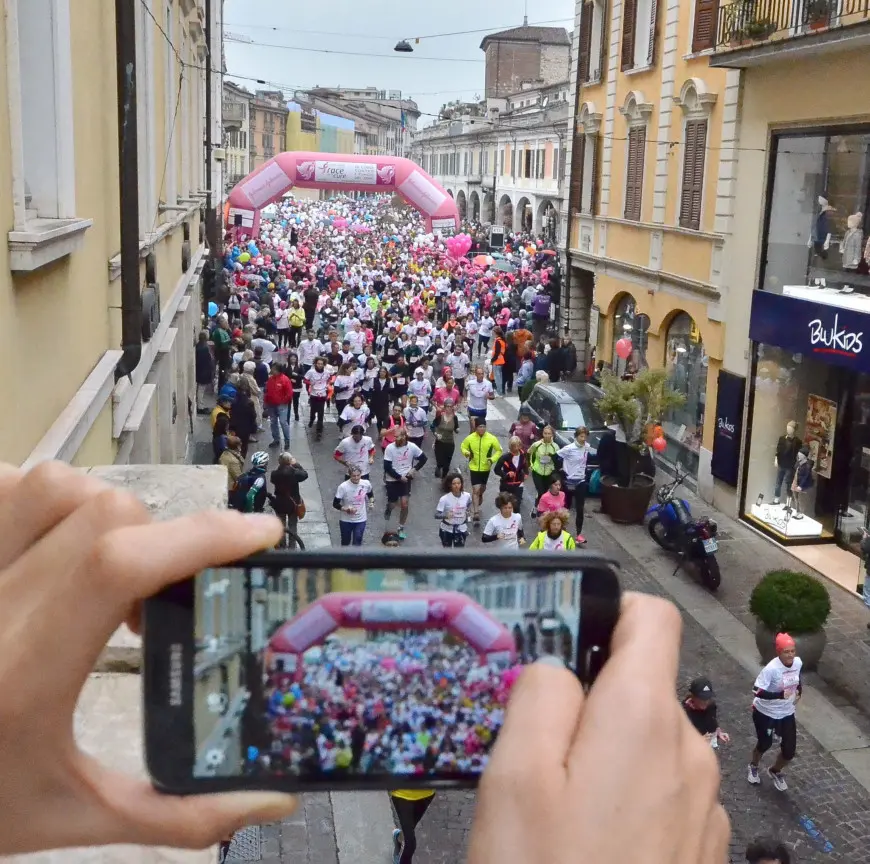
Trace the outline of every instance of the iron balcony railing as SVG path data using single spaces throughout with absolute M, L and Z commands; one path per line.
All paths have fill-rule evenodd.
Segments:
M 815 32 L 848 27 L 867 22 L 870 18 L 870 0 L 733 0 L 720 5 L 718 10 L 716 44 L 716 49 L 743 47 L 754 44 L 780 41 Z

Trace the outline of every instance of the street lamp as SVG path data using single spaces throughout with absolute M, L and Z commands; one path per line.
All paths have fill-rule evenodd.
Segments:
M 395 52 L 406 53 L 412 53 L 414 49 L 413 48 L 409 41 L 403 39 L 399 41 L 396 45 L 394 49 Z

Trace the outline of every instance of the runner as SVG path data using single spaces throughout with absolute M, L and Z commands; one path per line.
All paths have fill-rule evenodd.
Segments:
M 367 427 L 370 422 L 370 417 L 371 413 L 369 408 L 365 403 L 361 394 L 357 393 L 352 398 L 349 404 L 344 407 L 340 415 L 337 419 L 337 423 L 340 433 L 345 425 L 360 426 Z
M 363 479 L 360 468 L 355 465 L 350 467 L 348 478 L 338 486 L 333 501 L 333 508 L 341 512 L 339 526 L 342 546 L 362 546 L 367 519 L 367 508 L 372 509 L 374 505 L 374 495 L 372 485 L 367 479 Z
M 461 445 L 461 452 L 468 462 L 472 488 L 473 514 L 473 525 L 480 525 L 480 514 L 483 497 L 488 481 L 491 468 L 502 453 L 502 449 L 496 437 L 487 431 L 485 418 L 480 418 L 473 432 L 465 438 Z
M 323 430 L 325 409 L 329 396 L 331 374 L 326 369 L 326 363 L 324 357 L 317 357 L 312 368 L 307 371 L 303 378 L 308 391 L 309 401 L 309 421 L 308 428 L 312 428 L 316 422 L 316 441 L 321 440 Z
M 525 545 L 521 516 L 515 512 L 515 498 L 509 493 L 500 493 L 496 496 L 495 503 L 498 512 L 489 519 L 483 531 L 482 539 L 483 543 L 496 543 L 500 548 L 514 550 Z
M 451 472 L 445 476 L 443 485 L 448 491 L 440 498 L 436 508 L 436 517 L 440 519 L 439 535 L 443 548 L 462 548 L 466 544 L 468 528 L 468 514 L 471 507 L 471 495 L 464 490 L 464 482 L 462 476 L 457 472 Z
M 576 528 L 576 542 L 582 545 L 587 542 L 582 534 L 584 519 L 584 508 L 587 491 L 586 471 L 588 458 L 591 448 L 587 441 L 588 429 L 584 426 L 580 426 L 575 429 L 574 441 L 556 452 L 556 463 L 563 473 L 563 487 L 566 498 L 566 506 L 569 511 L 573 508 L 575 512 Z
M 500 477 L 500 491 L 509 493 L 514 496 L 517 513 L 521 513 L 524 488 L 524 483 L 529 474 L 527 458 L 522 448 L 522 442 L 519 437 L 514 436 L 509 439 L 508 445 L 509 450 L 496 461 L 493 469 L 495 474 Z
M 467 384 L 467 402 L 469 418 L 470 431 L 474 432 L 477 424 L 481 422 L 485 425 L 487 414 L 488 402 L 496 399 L 491 381 L 486 380 L 484 368 L 478 365 L 474 372 L 474 379 Z
M 764 838 L 755 840 L 746 848 L 746 861 L 750 864 L 791 864 L 792 858 L 790 851 L 783 843 L 773 839 Z
M 434 447 L 434 453 L 436 464 L 435 477 L 445 478 L 450 470 L 452 460 L 455 450 L 455 438 L 459 431 L 459 421 L 454 409 L 454 401 L 448 397 L 444 402 L 442 407 L 436 410 L 436 414 L 431 426 L 435 438 Z
M 387 493 L 387 503 L 385 511 L 385 520 L 390 519 L 394 505 L 398 502 L 400 507 L 398 534 L 401 540 L 406 539 L 406 526 L 409 509 L 409 500 L 411 489 L 411 482 L 417 472 L 427 461 L 426 455 L 415 444 L 409 443 L 406 429 L 399 429 L 395 434 L 395 441 L 387 446 L 384 455 L 385 484 Z
M 774 763 L 767 771 L 777 791 L 786 791 L 788 787 L 782 772 L 795 755 L 797 733 L 795 715 L 795 707 L 802 694 L 801 672 L 802 662 L 796 655 L 795 640 L 788 633 L 781 633 L 776 636 L 775 644 L 777 656 L 762 669 L 755 681 L 753 689 L 754 696 L 752 715 L 758 741 L 752 754 L 748 770 L 748 780 L 750 784 L 759 784 L 761 780 L 758 768 L 763 754 L 773 745 L 773 736 L 777 735 L 781 740 L 780 751 Z
M 714 748 L 718 747 L 719 742 L 726 743 L 730 742 L 730 736 L 720 728 L 718 720 L 718 710 L 715 700 L 715 695 L 710 678 L 700 677 L 695 679 L 690 683 L 688 694 L 682 703 L 685 713 L 695 729 L 705 737 Z
M 540 508 L 540 498 L 551 486 L 556 467 L 555 457 L 560 449 L 554 440 L 554 431 L 551 426 L 545 425 L 541 433 L 541 439 L 534 442 L 529 449 L 528 453 L 531 475 L 537 496 L 536 505 L 532 512 L 533 519 Z
M 530 550 L 549 550 L 570 551 L 576 549 L 576 544 L 574 538 L 565 528 L 570 517 L 569 511 L 561 509 L 543 513 L 539 520 L 541 530 L 529 546 Z
M 418 404 L 418 397 L 415 395 L 409 395 L 408 404 L 404 409 L 402 413 L 405 421 L 405 426 L 408 435 L 408 439 L 419 447 L 422 447 L 428 422 L 427 412 Z
M 360 470 L 362 479 L 369 480 L 369 471 L 375 460 L 375 446 L 371 437 L 365 435 L 365 428 L 358 424 L 352 427 L 351 435 L 341 440 L 335 449 L 334 458 L 338 463 L 344 466 L 347 472 L 345 479 L 349 479 L 349 472 L 354 467 Z

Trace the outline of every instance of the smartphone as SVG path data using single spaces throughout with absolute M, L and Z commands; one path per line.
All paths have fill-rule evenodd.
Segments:
M 460 555 L 404 551 L 349 549 L 267 553 L 205 571 L 147 601 L 144 612 L 145 757 L 154 784 L 166 793 L 183 794 L 252 789 L 278 789 L 284 791 L 466 787 L 477 784 L 502 724 L 509 693 L 525 664 L 545 656 L 558 658 L 588 687 L 607 659 L 621 599 L 614 563 L 589 553 L 490 554 L 466 550 Z

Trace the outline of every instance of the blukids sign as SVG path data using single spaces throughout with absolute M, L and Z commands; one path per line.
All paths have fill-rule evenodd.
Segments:
M 870 352 L 864 352 L 864 335 L 870 331 L 870 315 L 852 310 L 809 301 L 765 291 L 756 290 L 753 295 L 750 329 L 750 338 L 754 342 L 775 346 L 827 363 L 863 372 L 870 372 Z
M 719 372 L 717 393 L 716 422 L 711 463 L 711 472 L 713 476 L 734 487 L 738 486 L 738 477 L 740 454 L 740 438 L 743 422 L 743 413 L 746 378 L 723 370 Z

